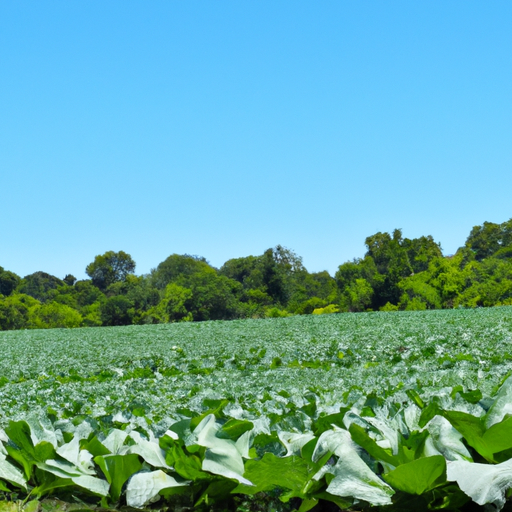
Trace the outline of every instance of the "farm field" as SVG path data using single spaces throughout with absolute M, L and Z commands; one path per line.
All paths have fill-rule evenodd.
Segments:
M 512 379 L 505 380 L 512 369 L 512 307 L 417 312 L 370 313 L 296 317 L 277 319 L 40 331 L 12 331 L 0 333 L 0 477 L 0 491 L 7 497 L 30 492 L 37 498 L 58 491 L 105 507 L 123 504 L 144 509 L 153 501 L 222 510 L 261 510 L 262 501 L 269 507 L 306 511 L 327 502 L 342 508 L 363 509 L 371 505 L 387 510 L 430 509 L 464 510 L 473 503 L 507 506 L 505 491 L 512 480 L 512 419 Z M 469 485 L 477 471 L 484 479 L 477 491 Z
M 512 307 L 418 312 L 373 313 L 294 317 L 284 319 L 250 320 L 121 327 L 0 332 L 0 424 L 38 412 L 54 411 L 60 417 L 74 417 L 83 413 L 95 417 L 136 410 L 156 422 L 174 416 L 177 409 L 185 407 L 200 411 L 203 399 L 234 398 L 263 411 L 278 407 L 279 401 L 268 399 L 284 391 L 299 401 L 307 390 L 321 393 L 325 408 L 339 404 L 347 394 L 398 394 L 404 398 L 406 389 L 416 389 L 425 399 L 459 385 L 479 389 L 486 395 L 512 368 Z

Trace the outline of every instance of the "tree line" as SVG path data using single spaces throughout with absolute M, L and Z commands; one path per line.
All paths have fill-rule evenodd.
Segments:
M 399 228 L 388 234 L 380 232 L 365 238 L 366 252 L 364 257 L 341 264 L 333 277 L 327 271 L 309 273 L 296 253 L 281 246 L 268 249 L 262 255 L 229 259 L 220 269 L 214 268 L 204 257 L 172 254 L 148 274 L 136 276 L 136 263 L 128 253 L 110 251 L 96 257 L 85 269 L 89 279 L 79 280 L 69 274 L 62 279 L 41 271 L 22 277 L 0 266 L 0 330 L 94 326 L 107 326 L 247 318 L 281 317 L 293 315 L 347 312 L 414 310 L 512 305 L 512 219 L 501 224 L 486 222 L 472 229 L 465 243 L 453 256 L 443 256 L 440 245 L 429 235 L 413 239 L 404 238 Z

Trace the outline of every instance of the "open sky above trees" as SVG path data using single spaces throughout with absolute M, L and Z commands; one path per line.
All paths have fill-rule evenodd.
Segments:
M 472 226 L 509 220 L 512 183 L 512 31 L 512 4 L 506 1 L 486 2 L 399 1 L 376 3 L 349 1 L 305 2 L 236 2 L 98 1 L 78 2 L 25 0 L 0 4 L 0 203 L 1 207 L 0 266 L 22 276 L 41 271 L 63 278 L 68 273 L 85 280 L 85 269 L 97 254 L 124 249 L 137 263 L 137 274 L 143 274 L 173 253 L 204 255 L 215 268 L 232 258 L 255 255 L 280 244 L 300 254 L 309 272 L 328 270 L 333 277 L 340 263 L 365 255 L 365 236 L 400 228 L 411 239 L 430 234 L 448 255 L 463 245 Z

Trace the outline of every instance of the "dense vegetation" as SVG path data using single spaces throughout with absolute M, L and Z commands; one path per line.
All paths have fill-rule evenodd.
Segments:
M 378 233 L 365 239 L 367 251 L 364 257 L 341 265 L 333 278 L 328 272 L 309 273 L 304 267 L 301 258 L 291 251 L 280 246 L 265 251 L 262 255 L 230 259 L 219 269 L 214 268 L 202 257 L 172 254 L 147 275 L 135 276 L 135 263 L 128 253 L 110 251 L 97 257 L 85 269 L 90 279 L 78 281 L 70 274 L 61 279 L 43 272 L 36 272 L 23 278 L 0 267 L 0 330 L 90 326 L 110 326 L 227 319 L 272 317 L 344 311 L 413 310 L 506 305 L 512 304 L 512 219 L 501 224 L 486 223 L 473 228 L 465 244 L 452 256 L 443 256 L 439 245 L 429 235 L 414 239 L 403 238 L 401 229 L 391 233 Z
M 12 510 L 52 510 L 55 497 L 86 507 L 151 507 L 164 510 L 266 511 L 368 509 L 384 512 L 437 510 L 472 511 L 487 503 L 493 511 L 512 505 L 508 499 L 512 478 L 512 378 L 507 378 L 512 370 L 512 307 L 410 312 L 373 312 L 354 315 L 296 316 L 290 318 L 59 330 L 0 332 L 0 506 L 3 498 L 13 505 Z

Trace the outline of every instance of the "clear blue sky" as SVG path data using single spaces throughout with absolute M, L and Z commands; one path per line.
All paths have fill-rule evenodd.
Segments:
M 146 273 L 173 252 L 203 255 L 216 267 L 228 259 L 253 254 L 279 244 L 295 250 L 310 271 L 336 271 L 339 264 L 365 254 L 364 239 L 373 233 L 401 228 L 408 238 L 431 234 L 448 255 L 464 243 L 471 227 L 484 221 L 503 222 L 512 216 L 512 1 L 321 1 L 98 1 L 1 1 L 0 5 L 0 265 L 23 276 L 40 269 L 63 278 L 68 272 L 83 279 L 85 266 L 105 250 L 126 250 L 137 263 L 136 273 Z

